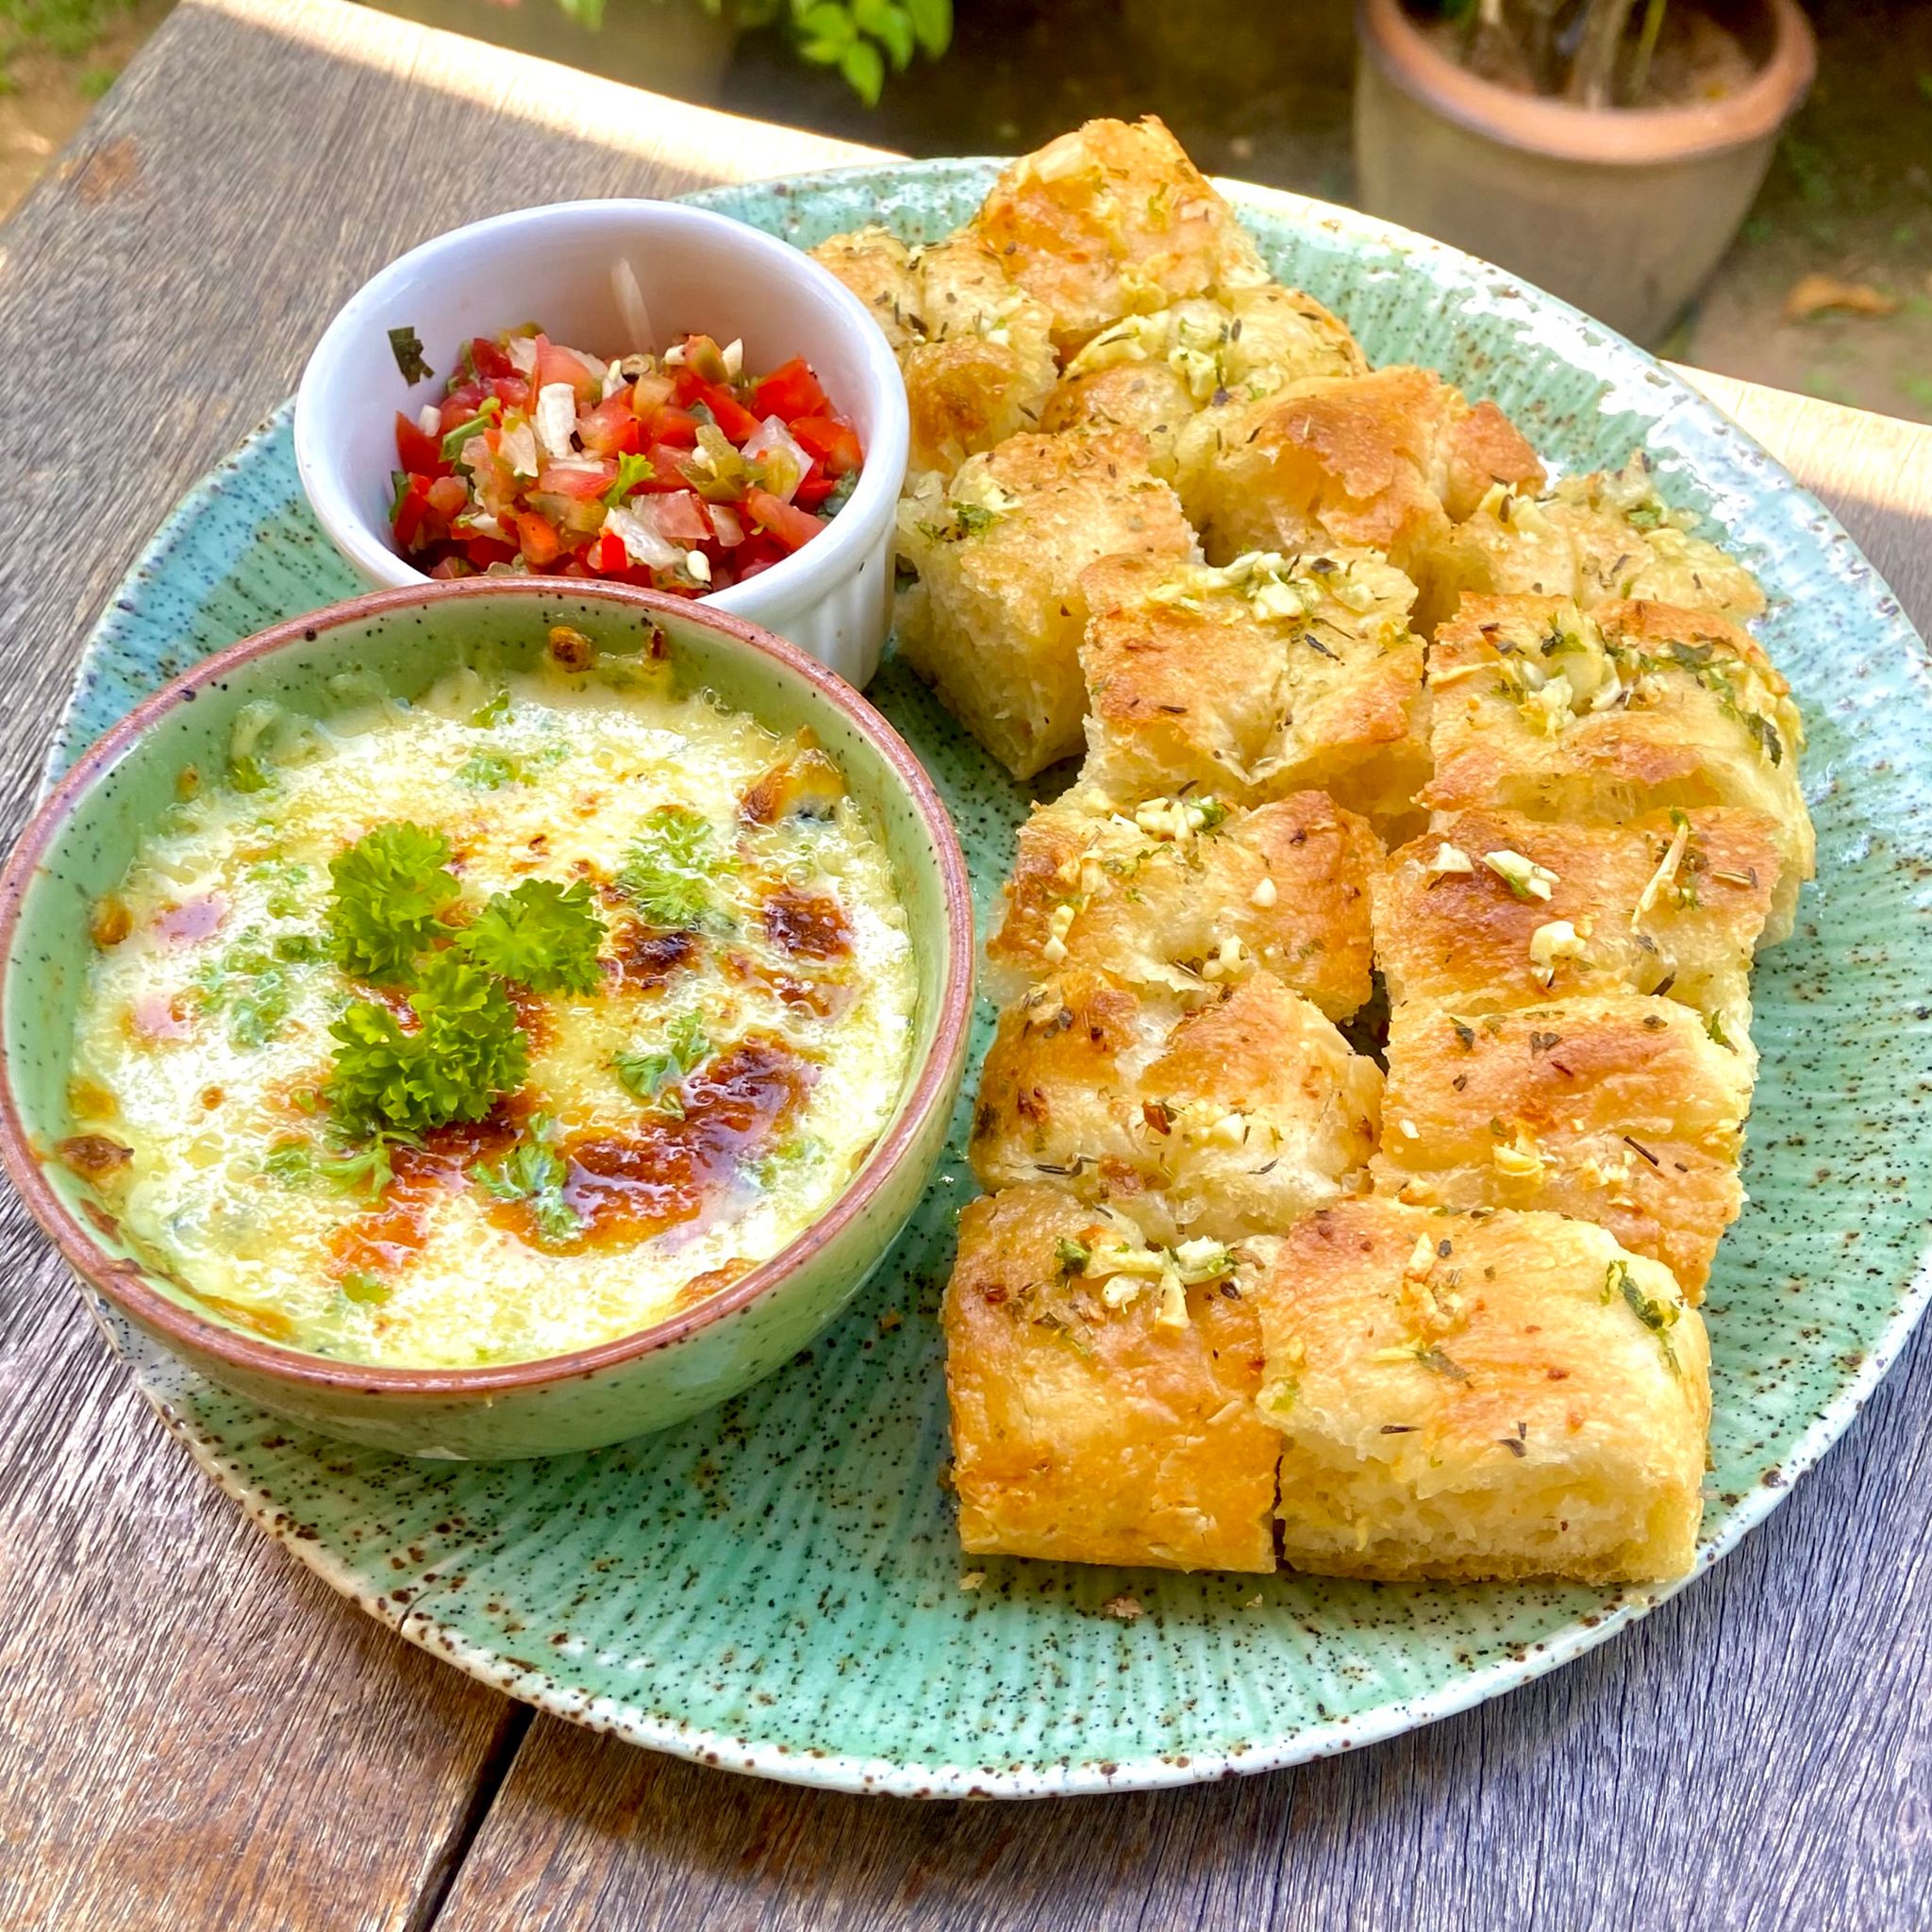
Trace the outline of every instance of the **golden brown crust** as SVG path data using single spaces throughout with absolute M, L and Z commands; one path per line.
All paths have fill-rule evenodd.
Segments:
M 1670 1001 L 1622 995 L 1571 999 L 1507 1013 L 1469 1018 L 1434 1007 L 1398 1006 L 1391 1018 L 1382 1145 L 1374 1163 L 1378 1189 L 1414 1207 L 1540 1208 L 1595 1223 L 1628 1250 L 1669 1266 L 1690 1301 L 1700 1301 L 1719 1241 L 1742 1206 L 1737 1168 L 1753 1076 L 1746 1058 L 1713 1042 L 1697 1014 Z
M 1563 478 L 1542 496 L 1494 487 L 1456 534 L 1454 575 L 1463 591 L 1478 594 L 1549 595 L 1569 599 L 1587 610 L 1618 600 L 1641 600 L 1717 614 L 1737 623 L 1748 622 L 1766 608 L 1762 592 L 1748 570 L 1695 532 L 1693 518 L 1670 510 L 1653 489 L 1648 468 L 1640 453 L 1624 471 Z
M 901 552 L 920 575 L 919 598 L 902 611 L 901 641 L 908 657 L 986 746 L 1019 778 L 1080 749 L 1085 698 L 1077 654 L 1087 610 L 1079 587 L 1082 570 L 1101 557 L 1119 554 L 1184 559 L 1194 554 L 1193 536 L 1171 490 L 1150 474 L 1144 440 L 1127 431 L 1086 437 L 1016 436 L 965 464 L 947 491 L 934 484 L 901 506 Z
M 1117 558 L 1103 559 L 1082 576 L 1082 591 L 1091 612 L 1080 652 L 1091 705 L 1084 780 L 1123 804 L 1196 785 L 1247 804 L 1299 789 L 1320 788 L 1380 824 L 1406 813 L 1424 765 L 1418 716 L 1422 650 L 1405 621 L 1414 589 L 1400 573 L 1374 559 L 1319 558 L 1291 562 L 1257 556 L 1221 570 Z
M 914 253 L 884 227 L 874 225 L 830 238 L 809 251 L 812 258 L 827 269 L 864 303 L 885 334 L 895 354 L 901 356 L 924 336 L 922 295 Z
M 1052 312 L 1056 346 L 1066 354 L 1124 315 L 1158 309 L 1174 302 L 1268 278 L 1257 251 L 1225 202 L 1194 167 L 1164 125 L 1152 115 L 1135 123 L 1095 120 L 1008 165 L 969 226 L 1001 259 L 1010 275 Z
M 985 948 L 992 992 L 1009 1000 L 1066 961 L 1108 973 L 1130 984 L 1205 992 L 1210 984 L 1261 967 L 1334 1019 L 1346 1018 L 1368 1001 L 1372 990 L 1368 877 L 1381 858 L 1379 842 L 1364 821 L 1316 791 L 1297 792 L 1250 810 L 1235 809 L 1210 827 L 1191 827 L 1189 814 L 1205 819 L 1199 795 L 1133 813 L 1113 810 L 1105 799 L 1077 787 L 1053 806 L 1037 808 L 1022 827 L 1003 920 Z
M 1182 378 L 1163 362 L 1123 361 L 1064 375 L 1044 402 L 1039 426 L 1046 434 L 1081 430 L 1130 429 L 1146 437 L 1151 466 L 1155 474 L 1171 482 L 1174 473 L 1174 443 L 1179 429 L 1198 407 Z
M 910 471 L 937 470 L 949 476 L 970 455 L 991 449 L 1009 437 L 1035 430 L 1058 375 L 1045 309 L 1008 279 L 997 258 L 969 235 L 959 234 L 918 251 L 922 338 L 902 356 L 910 421 Z
M 1374 1198 L 1346 1202 L 1304 1220 L 1272 1249 L 1257 1286 L 1268 1367 L 1260 1406 L 1283 1432 L 1280 1512 L 1284 1555 L 1291 1565 L 1324 1574 L 1391 1579 L 1459 1579 L 1549 1574 L 1599 1583 L 1681 1575 L 1693 1562 L 1709 1402 L 1707 1348 L 1702 1324 L 1660 1264 L 1625 1254 L 1603 1229 L 1545 1213 L 1439 1214 Z
M 1084 1200 L 1125 1207 L 1151 1236 L 1165 1242 L 1202 1237 L 1225 1241 L 1281 1224 L 1310 1207 L 1363 1185 L 1375 1139 L 1381 1075 L 1373 1061 L 1355 1053 L 1318 1010 L 1265 973 L 1255 973 L 1204 1007 L 1139 993 L 1100 973 L 1071 967 L 1004 1012 L 982 1071 L 970 1157 L 982 1184 L 992 1189 L 1048 1178 Z
M 1187 1288 L 1185 1325 L 1164 1324 L 1158 1293 L 1142 1291 L 1124 1307 L 1108 1307 L 1101 1284 L 1070 1272 L 1062 1242 L 1089 1248 L 1122 1232 L 1108 1220 L 1056 1191 L 1035 1185 L 971 1203 L 961 1217 L 958 1255 L 942 1307 L 960 1540 L 968 1552 L 1171 1568 L 1269 1572 L 1274 1565 L 1272 1510 L 1278 1441 L 1253 1405 L 1262 1371 L 1257 1317 L 1232 1276 Z
M 1814 838 L 1796 775 L 1804 728 L 1783 681 L 1749 634 L 1715 615 L 1642 603 L 1610 603 L 1591 614 L 1553 598 L 1467 597 L 1430 645 L 1427 674 L 1436 772 L 1420 801 L 1443 811 L 1486 805 L 1551 820 L 1615 824 L 1660 808 L 1730 805 L 1761 812 L 1776 823 L 1784 864 L 1767 938 L 1787 934 L 1798 886 L 1814 869 Z
M 1205 410 L 1191 423 L 1178 443 L 1178 488 L 1211 560 L 1224 561 L 1243 550 L 1300 551 L 1336 545 L 1377 548 L 1423 587 L 1425 606 L 1438 556 L 1446 553 L 1454 520 L 1472 513 L 1493 482 L 1541 487 L 1543 471 L 1526 442 L 1493 404 L 1474 407 L 1431 371 L 1397 366 L 1357 377 L 1307 379 L 1256 401 Z M 1424 608 L 1425 625 L 1440 613 Z
M 1620 826 L 1551 824 L 1513 813 L 1480 808 L 1441 816 L 1433 830 L 1391 853 L 1371 880 L 1376 957 L 1394 1002 L 1441 1002 L 1466 1014 L 1532 1005 L 1574 994 L 1662 993 L 1715 1019 L 1724 1037 L 1741 1044 L 1749 1037 L 1749 966 L 1769 913 L 1781 863 L 1774 823 L 1758 812 L 1710 807 L 1686 813 L 1652 812 Z M 1538 960 L 1536 933 L 1554 922 L 1565 922 L 1583 939 L 1581 951 Z M 1489 860 L 1507 866 L 1512 853 L 1546 874 L 1547 897 L 1515 888 Z

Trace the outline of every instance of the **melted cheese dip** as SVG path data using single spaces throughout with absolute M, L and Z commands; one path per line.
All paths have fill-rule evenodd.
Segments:
M 142 844 L 120 891 L 97 909 L 92 983 L 77 1027 L 68 1162 L 94 1182 L 132 1249 L 226 1320 L 274 1340 L 342 1359 L 417 1367 L 463 1366 L 554 1356 L 634 1332 L 712 1293 L 799 1236 L 847 1185 L 895 1108 L 910 1063 L 915 990 L 912 952 L 888 859 L 830 760 L 699 693 L 677 695 L 654 668 L 618 660 L 587 673 L 458 674 L 414 706 L 375 702 L 317 723 L 253 709 L 241 721 L 228 781 L 196 787 Z M 389 1150 L 389 1176 L 328 1125 L 331 1024 L 352 1001 L 375 997 L 328 958 L 329 861 L 374 828 L 401 820 L 445 834 L 467 908 L 526 879 L 588 880 L 604 924 L 599 988 L 590 995 L 513 993 L 529 1049 L 528 1081 L 481 1124 L 445 1127 Z M 698 913 L 634 885 L 639 839 L 666 806 L 703 817 Z M 541 1203 L 482 1180 L 534 1144 L 552 1183 Z

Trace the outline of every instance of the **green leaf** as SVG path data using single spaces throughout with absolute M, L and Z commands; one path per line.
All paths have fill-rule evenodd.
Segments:
M 895 71 L 903 72 L 910 62 L 915 48 L 915 38 L 910 19 L 904 7 L 891 0 L 853 0 L 852 9 L 854 20 L 862 30 L 884 44 Z
M 511 892 L 493 894 L 474 924 L 457 935 L 456 948 L 479 967 L 540 991 L 592 992 L 600 982 L 598 952 L 607 929 L 592 908 L 589 885 L 581 879 L 565 888 L 551 880 L 525 879 Z
M 724 863 L 713 852 L 714 833 L 708 819 L 688 808 L 675 805 L 657 808 L 647 814 L 615 884 L 651 924 L 679 931 L 700 925 L 713 912 L 714 903 L 710 881 Z
M 829 0 L 820 0 L 820 4 L 808 6 L 797 18 L 797 30 L 809 39 L 843 47 L 857 40 L 857 29 L 852 15 L 846 7 L 831 4 Z
M 335 892 L 327 917 L 333 957 L 345 971 L 375 985 L 406 983 L 417 955 L 443 931 L 438 917 L 458 897 L 458 883 L 446 868 L 452 852 L 444 836 L 405 821 L 378 826 L 333 859 L 329 868 Z
M 625 453 L 619 456 L 616 478 L 602 499 L 607 507 L 615 508 L 622 506 L 625 498 L 642 483 L 655 477 L 655 468 L 647 456 Z
M 492 395 L 481 404 L 476 415 L 458 425 L 446 433 L 441 441 L 441 452 L 443 461 L 453 463 L 458 460 L 465 443 L 475 436 L 483 432 L 501 412 L 501 402 Z
M 690 1013 L 676 1017 L 669 1026 L 665 1047 L 649 1052 L 618 1054 L 612 1064 L 620 1081 L 641 1101 L 658 1104 L 663 1110 L 683 1117 L 682 1100 L 672 1091 L 708 1056 L 712 1048 L 698 1015 Z
M 454 774 L 456 781 L 474 789 L 494 791 L 510 784 L 526 782 L 520 761 L 503 755 L 479 751 L 471 755 Z
M 841 75 L 867 107 L 875 107 L 881 95 L 885 75 L 884 59 L 875 44 L 868 41 L 855 41 L 845 51 L 840 62 Z
M 499 691 L 470 715 L 468 722 L 474 728 L 489 729 L 503 722 L 510 713 L 512 701 L 508 688 Z
M 527 1203 L 541 1241 L 558 1246 L 575 1240 L 582 1231 L 582 1221 L 563 1194 L 570 1176 L 570 1160 L 557 1148 L 558 1125 L 553 1117 L 540 1113 L 531 1119 L 527 1134 L 496 1164 L 477 1162 L 468 1170 L 473 1182 L 498 1201 Z
M 823 65 L 835 66 L 841 60 L 846 42 L 820 39 L 803 42 L 799 50 L 802 57 L 808 61 Z
M 432 376 L 435 373 L 426 362 L 420 339 L 412 326 L 389 329 L 388 337 L 396 364 L 406 382 L 412 384 Z
M 520 1086 L 527 1073 L 527 1043 L 508 995 L 490 975 L 447 950 L 427 960 L 409 1000 L 417 1026 L 406 1033 L 389 1008 L 368 1000 L 352 1003 L 330 1031 L 339 1043 L 325 1097 L 341 1129 L 350 1134 L 389 1129 L 421 1132 L 458 1120 L 475 1121 L 487 1116 L 497 1098 Z
M 953 31 L 953 11 L 951 0 L 906 0 L 906 9 L 920 46 L 929 58 L 938 58 L 945 53 L 950 43 Z

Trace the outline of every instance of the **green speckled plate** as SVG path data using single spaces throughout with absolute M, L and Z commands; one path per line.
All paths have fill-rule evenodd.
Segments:
M 495 1466 L 411 1463 L 297 1435 L 117 1335 L 151 1396 L 207 1469 L 306 1562 L 407 1637 L 508 1692 L 647 1745 L 783 1779 L 911 1794 L 1026 1794 L 1158 1786 L 1282 1765 L 1382 1738 L 1525 1682 L 1642 1615 L 1663 1593 L 1558 1587 L 1375 1587 L 1280 1575 L 1257 1581 L 960 1558 L 941 1478 L 946 1440 L 937 1309 L 966 1174 L 963 1103 L 946 1161 L 918 1218 L 850 1312 L 781 1375 L 673 1433 L 581 1458 Z M 1278 273 L 1341 311 L 1375 359 L 1423 361 L 1503 406 L 1559 468 L 1614 465 L 1646 445 L 1672 501 L 1703 511 L 1760 575 L 1774 600 L 1760 631 L 1806 709 L 1822 873 L 1792 941 L 1767 957 L 1756 981 L 1761 1068 L 1745 1171 L 1752 1205 L 1724 1245 L 1707 1305 L 1714 1348 L 1713 1471 L 1699 1568 L 1721 1557 L 1848 1424 L 1928 1298 L 1932 1072 L 1932 679 L 1924 648 L 1841 528 L 1740 433 L 1651 360 L 1562 306 L 1451 251 L 1320 204 L 1241 190 L 1238 199 Z M 58 765 L 187 660 L 355 588 L 300 502 L 284 412 L 193 492 L 122 590 L 93 641 L 55 755 Z M 984 193 L 991 165 L 958 161 L 870 169 L 696 197 L 802 242 L 873 219 L 918 238 L 950 229 Z M 957 816 L 987 917 L 1024 799 L 891 663 L 872 692 L 930 766 Z M 1123 1623 L 1104 1607 L 1126 1592 L 1146 1613 Z

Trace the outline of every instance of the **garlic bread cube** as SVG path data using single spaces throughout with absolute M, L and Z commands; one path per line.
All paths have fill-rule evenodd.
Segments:
M 1078 437 L 1017 436 L 966 462 L 948 487 L 932 478 L 900 505 L 901 556 L 918 575 L 917 596 L 901 602 L 900 647 L 966 725 L 1016 777 L 1025 777 L 1081 748 L 1086 698 L 1078 654 L 1087 613 L 1080 575 L 1096 559 L 1118 555 L 1187 560 L 1196 554 L 1193 536 L 1171 490 L 1149 472 L 1145 441 L 1127 432 Z
M 1445 1003 L 1465 1015 L 1540 1004 L 1553 997 L 1623 992 L 1665 995 L 1701 1013 L 1716 1041 L 1748 1051 L 1750 967 L 1771 909 L 1782 865 L 1775 824 L 1760 813 L 1723 807 L 1643 814 L 1620 826 L 1547 824 L 1514 813 L 1485 809 L 1441 815 L 1433 830 L 1391 853 L 1371 878 L 1375 953 L 1392 1003 Z
M 1273 1571 L 1274 1474 L 1279 1440 L 1254 1406 L 1262 1374 L 1259 1321 L 1225 1252 L 1187 1257 L 1149 1249 L 1124 1218 L 1035 1184 L 974 1201 L 965 1208 L 942 1315 L 960 1543 L 967 1552 L 1186 1570 Z
M 1075 967 L 1040 985 L 1003 1014 L 984 1064 L 969 1155 L 982 1184 L 991 1190 L 1048 1178 L 1086 1201 L 1122 1206 L 1156 1241 L 1234 1240 L 1281 1225 L 1313 1206 L 1362 1186 L 1375 1140 L 1381 1075 L 1372 1059 L 1357 1055 L 1320 1011 L 1265 973 L 1252 973 L 1219 998 L 1192 1007 L 1151 991 L 1141 994 L 1103 974 Z
M 1132 314 L 1101 332 L 1069 361 L 1042 416 L 1042 428 L 1131 426 L 1148 437 L 1156 473 L 1172 477 L 1175 469 L 1174 444 L 1184 423 L 1202 408 L 1253 400 L 1307 377 L 1360 375 L 1368 366 L 1346 325 L 1311 297 L 1275 283 L 1231 291 L 1219 300 L 1195 299 L 1145 314 Z
M 987 942 L 988 990 L 1007 1002 L 1069 963 L 1110 974 L 1133 987 L 1163 987 L 1196 997 L 1259 968 L 1338 1021 L 1366 1005 L 1372 991 L 1369 879 L 1382 854 L 1367 823 L 1318 791 L 1297 792 L 1251 809 L 1233 808 L 1200 793 L 1116 810 L 1103 795 L 1077 787 L 1054 804 L 1037 808 L 1022 826 L 1000 927 Z
M 1259 1406 L 1283 1433 L 1279 1512 L 1285 1560 L 1312 1573 L 1388 1580 L 1471 1580 L 1552 1575 L 1599 1584 L 1681 1576 L 1694 1562 L 1709 1407 L 1707 1343 L 1702 1323 L 1662 1264 L 1625 1253 L 1603 1228 L 1544 1212 L 1442 1214 L 1379 1198 L 1349 1201 L 1304 1219 L 1272 1251 L 1253 1295 L 1259 1304 L 1268 1370 Z
M 1174 444 L 1182 426 L 1198 407 L 1184 378 L 1161 360 L 1116 360 L 1095 368 L 1063 375 L 1043 404 L 1039 427 L 1047 433 L 1130 430 L 1145 438 L 1152 473 L 1172 483 L 1175 473 Z
M 1319 556 L 1296 560 L 1256 554 L 1221 569 L 1108 558 L 1085 573 L 1081 590 L 1091 615 L 1080 652 L 1091 705 L 1084 780 L 1124 805 L 1195 786 L 1245 805 L 1300 790 L 1322 789 L 1383 826 L 1411 816 L 1413 796 L 1427 769 L 1420 718 L 1422 646 L 1407 625 L 1414 588 L 1401 573 L 1374 558 Z
M 969 235 L 959 234 L 918 252 L 922 336 L 902 356 L 910 423 L 909 472 L 935 470 L 950 476 L 968 457 L 991 449 L 1013 435 L 1035 430 L 1058 374 L 1045 309 L 1008 279 L 996 258 Z
M 1563 478 L 1542 495 L 1497 485 L 1456 533 L 1457 574 L 1462 591 L 1478 594 L 1551 595 L 1569 599 L 1586 610 L 1618 600 L 1649 601 L 1712 613 L 1741 625 L 1763 612 L 1764 595 L 1750 572 L 1696 531 L 1696 516 L 1670 508 L 1656 492 L 1647 463 L 1640 452 L 1623 471 Z
M 1753 1080 L 1752 1056 L 1717 1045 L 1695 1012 L 1673 1002 L 1627 995 L 1579 998 L 1469 1019 L 1439 1007 L 1402 1005 L 1391 1016 L 1382 1146 L 1374 1164 L 1378 1191 L 1416 1207 L 1537 1208 L 1593 1222 L 1629 1251 L 1665 1264 L 1691 1302 L 1700 1302 L 1720 1238 L 1742 1207 L 1738 1164 Z
M 1470 404 L 1458 391 L 1429 371 L 1397 365 L 1359 376 L 1301 380 L 1254 401 L 1232 400 L 1193 416 L 1178 439 L 1176 486 L 1211 562 L 1220 563 L 1249 550 L 1289 554 L 1344 546 L 1374 548 L 1416 582 L 1423 595 L 1418 625 L 1427 630 L 1455 596 L 1453 526 L 1474 513 L 1495 483 L 1541 488 L 1544 474 L 1532 449 L 1493 403 Z M 1446 570 L 1445 590 L 1439 597 L 1433 584 Z
M 1804 727 L 1786 683 L 1749 634 L 1717 616 L 1656 604 L 1615 602 L 1585 614 L 1565 598 L 1467 597 L 1430 644 L 1427 672 L 1435 772 L 1420 801 L 1440 811 L 1488 806 L 1545 819 L 1616 824 L 1659 808 L 1730 806 L 1758 811 L 1775 823 L 1783 861 L 1765 934 L 1770 943 L 1790 934 L 1800 883 L 1814 873 L 1814 837 L 1797 777 Z
M 831 237 L 809 251 L 811 258 L 828 270 L 864 304 L 885 334 L 895 355 L 901 357 L 924 337 L 923 300 L 915 253 L 882 225 L 873 225 Z
M 1157 310 L 1177 301 L 1269 279 L 1258 252 L 1222 196 L 1200 175 L 1163 123 L 1151 115 L 1136 123 L 1097 119 L 1008 165 L 971 225 L 971 231 L 998 256 L 1013 279 L 1051 311 L 1056 347 L 1066 355 L 1126 314 Z

